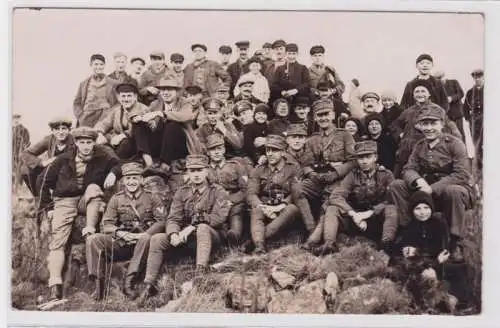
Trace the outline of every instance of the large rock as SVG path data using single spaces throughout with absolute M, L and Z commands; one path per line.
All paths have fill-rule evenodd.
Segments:
M 295 277 L 283 271 L 278 270 L 275 266 L 271 272 L 271 276 L 272 278 L 280 287 L 284 289 L 293 286 L 295 282 Z
M 274 294 L 271 298 L 271 301 L 268 303 L 267 308 L 268 313 L 291 313 L 287 311 L 290 303 L 291 304 L 294 299 L 294 295 L 292 291 L 288 290 L 284 290 Z
M 331 297 L 335 297 L 340 290 L 340 286 L 338 277 L 336 273 L 334 272 L 329 272 L 326 278 L 324 289 L 325 293 Z
M 225 294 L 226 296 L 226 305 L 230 308 L 244 312 L 264 312 L 271 296 L 272 288 L 266 276 L 262 274 L 244 275 L 246 274 L 233 274 L 228 280 Z
M 295 294 L 289 290 L 280 291 L 274 295 L 268 305 L 268 312 L 271 313 L 305 314 L 316 313 L 321 314 L 327 312 L 327 308 L 326 303 L 323 297 L 323 291 L 325 284 L 323 280 L 319 280 L 299 287 L 299 288 Z

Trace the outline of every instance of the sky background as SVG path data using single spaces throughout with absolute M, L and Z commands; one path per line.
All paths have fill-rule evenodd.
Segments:
M 102 53 L 107 59 L 106 72 L 113 72 L 112 54 L 118 50 L 132 56 L 148 57 L 151 50 L 163 50 L 168 58 L 172 52 L 183 52 L 187 62 L 192 61 L 190 44 L 202 42 L 208 46 L 208 58 L 219 60 L 217 48 L 224 43 L 233 46 L 237 40 L 249 40 L 251 53 L 264 44 L 280 38 L 299 44 L 299 62 L 310 66 L 309 48 L 317 43 L 326 46 L 326 62 L 336 68 L 345 82 L 357 77 L 363 91 L 376 91 L 393 90 L 400 99 L 406 82 L 416 76 L 415 59 L 420 53 L 430 53 L 434 58 L 435 69 L 444 70 L 449 78 L 457 79 L 465 91 L 473 85 L 469 73 L 476 68 L 484 68 L 484 18 L 478 14 L 332 12 L 285 12 L 209 11 L 46 9 L 40 11 L 16 9 L 13 18 L 13 81 L 12 112 L 21 113 L 23 124 L 31 131 L 32 143 L 48 133 L 47 121 L 58 114 L 73 117 L 72 105 L 79 83 L 90 75 L 89 58 L 92 53 Z M 232 62 L 237 55 L 233 52 Z

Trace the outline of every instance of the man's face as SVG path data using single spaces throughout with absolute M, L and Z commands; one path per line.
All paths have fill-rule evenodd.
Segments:
M 248 58 L 248 48 L 243 47 L 238 49 L 240 59 L 245 60 Z
M 207 119 L 210 125 L 216 125 L 217 122 L 221 120 L 222 116 L 222 115 L 221 111 L 218 111 L 210 110 L 206 112 L 207 116 Z
M 315 120 L 321 129 L 328 129 L 333 124 L 334 116 L 334 112 L 332 111 L 327 111 L 329 112 L 325 112 L 315 113 Z
M 134 106 L 137 102 L 138 97 L 136 93 L 132 92 L 120 92 L 118 96 L 118 99 L 120 103 L 124 109 L 128 109 Z
M 416 64 L 417 69 L 421 75 L 429 75 L 433 66 L 433 64 L 430 60 L 426 59 L 422 60 Z
M 142 73 L 144 69 L 144 65 L 145 66 L 141 61 L 137 60 L 131 64 L 132 70 L 134 73 L 138 75 Z
M 332 90 L 330 89 L 325 89 L 327 90 L 321 89 L 323 90 L 317 90 L 319 97 L 323 99 L 329 98 L 332 94 Z
M 177 97 L 178 90 L 173 88 L 164 88 L 159 91 L 161 97 L 164 102 L 169 104 L 175 101 Z
M 240 86 L 240 91 L 243 95 L 250 96 L 252 94 L 253 88 L 253 83 L 245 83 L 241 85 Z
M 375 154 L 368 154 L 366 155 L 362 155 L 357 158 L 357 162 L 359 166 L 362 171 L 369 171 L 376 167 L 377 155 Z
M 277 165 L 280 161 L 283 155 L 283 151 L 279 149 L 270 147 L 266 147 L 266 156 L 269 164 L 275 166 L 273 165 Z
M 355 135 L 358 131 L 358 127 L 356 123 L 353 121 L 351 120 L 346 122 L 344 127 L 351 135 Z
M 215 94 L 215 99 L 216 97 L 219 101 L 220 100 L 225 103 L 229 98 L 230 95 L 228 91 L 217 91 Z
M 224 145 L 220 145 L 213 148 L 208 149 L 208 154 L 210 158 L 211 161 L 217 163 L 221 162 L 224 158 L 225 154 L 225 147 Z
M 382 127 L 381 123 L 377 120 L 371 120 L 368 125 L 368 132 L 372 135 L 376 136 L 380 134 L 382 131 Z
M 202 94 L 200 93 L 194 93 L 196 94 L 191 93 L 187 93 L 185 98 L 193 107 L 197 107 L 201 104 Z
M 91 66 L 93 73 L 93 74 L 97 75 L 102 74 L 104 73 L 105 63 L 102 61 L 97 59 L 93 61 L 92 60 Z
M 426 87 L 420 86 L 418 86 L 414 89 L 413 94 L 414 100 L 418 103 L 424 103 L 428 101 L 430 97 L 430 93 L 429 91 Z
M 12 121 L 12 125 L 15 126 L 19 125 L 21 122 L 20 118 L 18 117 L 13 117 Z
M 139 189 L 141 185 L 142 179 L 141 175 L 137 174 L 133 175 L 127 175 L 123 177 L 123 183 L 127 191 L 131 193 L 134 193 L 139 190 Z
M 80 138 L 75 141 L 76 146 L 79 153 L 85 156 L 86 156 L 92 153 L 93 150 L 95 145 L 95 141 L 91 139 L 85 138 Z
M 392 99 L 388 98 L 383 98 L 382 100 L 382 104 L 385 109 L 388 109 L 393 107 L 395 103 L 396 102 Z
M 277 116 L 282 117 L 287 117 L 289 114 L 289 106 L 288 104 L 284 102 L 281 102 L 277 104 L 276 111 Z
M 439 137 L 442 133 L 443 127 L 444 125 L 442 120 L 436 119 L 426 119 L 419 121 L 416 125 L 417 129 L 421 131 L 424 135 L 426 139 L 430 141 L 434 140 Z
M 159 70 L 165 65 L 165 61 L 163 58 L 159 57 L 151 57 L 150 59 L 151 65 L 153 69 L 158 71 Z
M 272 48 L 264 48 L 263 51 L 263 56 L 266 58 L 272 58 L 273 54 Z
M 263 112 L 256 112 L 254 116 L 255 121 L 260 124 L 262 124 L 266 122 L 267 120 L 267 114 Z
M 295 113 L 298 118 L 304 121 L 307 120 L 308 112 L 309 114 L 310 108 L 307 106 L 301 105 L 297 105 L 295 108 Z
M 58 141 L 62 142 L 66 141 L 70 132 L 70 130 L 68 126 L 62 124 L 53 128 L 52 129 L 52 133 L 56 139 Z
M 176 62 L 171 62 L 172 67 L 175 72 L 177 72 L 177 73 L 182 71 L 183 67 L 183 62 L 179 61 L 174 61 Z
M 415 206 L 413 210 L 413 214 L 416 219 L 420 221 L 424 221 L 428 220 L 431 216 L 432 215 L 432 211 L 431 207 L 427 204 L 424 203 L 420 203 Z
M 285 57 L 286 51 L 285 47 L 283 45 L 282 47 L 278 47 L 274 49 L 273 49 L 275 53 L 276 59 L 281 60 Z
M 289 135 L 291 136 L 287 136 L 287 143 L 290 148 L 295 151 L 299 151 L 302 150 L 306 142 L 306 138 L 305 136 L 297 135 Z
M 231 56 L 231 54 L 220 54 L 220 58 L 221 62 L 225 64 L 229 63 Z
M 205 168 L 188 168 L 187 170 L 189 181 L 195 185 L 199 185 L 203 184 L 206 180 L 207 176 L 207 169 Z
M 363 102 L 364 111 L 369 113 L 374 112 L 376 111 L 378 104 L 378 103 L 377 99 L 373 98 L 366 98 Z
M 286 51 L 287 60 L 290 62 L 295 62 L 297 58 L 297 52 L 288 51 L 287 53 Z
M 253 122 L 253 110 L 246 110 L 242 112 L 239 117 L 240 122 L 244 125 L 247 125 Z
M 261 65 L 259 63 L 253 62 L 249 65 L 249 71 L 255 74 L 259 72 L 260 72 L 261 69 Z
M 206 53 L 203 49 L 198 47 L 193 50 L 194 58 L 198 61 L 204 59 L 206 55 Z
M 484 86 L 484 76 L 476 76 L 472 79 L 474 79 L 474 84 L 476 87 L 480 87 Z
M 313 64 L 318 65 L 322 65 L 324 61 L 324 54 L 322 53 L 317 53 L 311 56 L 311 57 Z
M 115 67 L 116 71 L 119 72 L 124 72 L 126 68 L 127 60 L 127 58 L 123 56 L 122 56 L 114 59 Z

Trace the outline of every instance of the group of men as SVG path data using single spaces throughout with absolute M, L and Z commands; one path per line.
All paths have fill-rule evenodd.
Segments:
M 427 53 L 418 57 L 416 63 L 419 75 L 406 86 L 399 112 L 392 113 L 394 102 L 379 114 L 380 96 L 372 91 L 361 97 L 366 114 L 362 119 L 368 136 L 359 140 L 338 125 L 350 116 L 349 107 L 341 100 L 345 87 L 335 69 L 322 63 L 326 49 L 317 45 L 310 49 L 313 65 L 309 68 L 297 63 L 298 45 L 279 40 L 264 44 L 251 58 L 248 54 L 249 41 L 235 43 L 240 58 L 230 64 L 231 46 L 220 46 L 221 63 L 206 59 L 207 45 L 192 44 L 194 61 L 184 67 L 184 55 L 173 53 L 168 66 L 163 52 L 155 51 L 150 54 L 150 66 L 144 71 L 146 60 L 132 57 L 133 73 L 126 73 L 127 56 L 121 53 L 114 55 L 116 70 L 107 77 L 104 73 L 106 58 L 98 53 L 89 58 L 92 74 L 80 84 L 73 106 L 77 127 L 72 128 L 72 119 L 55 118 L 49 122 L 52 134 L 21 152 L 24 181 L 40 202 L 40 210 L 51 213 L 51 236 L 48 256 L 50 300 L 62 299 L 63 272 L 70 252 L 74 266 L 87 263 L 90 278 L 96 282 L 95 297 L 98 301 L 104 297 L 104 279 L 108 261 L 121 252 L 131 258 L 123 289 L 130 298 L 138 298 L 137 283 L 144 277 L 145 287 L 140 296 L 141 302 L 156 292 L 156 283 L 166 258 L 178 249 L 186 247 L 196 251 L 196 274 L 207 273 L 212 254 L 224 244 L 258 254 L 267 252 L 268 242 L 290 228 L 299 229 L 304 238 L 303 248 L 319 256 L 338 251 L 336 240 L 339 231 L 367 236 L 376 242 L 380 250 L 394 254 L 397 237 L 409 222 L 408 201 L 414 191 L 424 191 L 435 198 L 450 228 L 450 252 L 453 259 L 460 262 L 465 211 L 474 205 L 473 183 L 466 150 L 460 131 L 456 137 L 448 133 L 448 126 L 461 118 L 462 106 L 451 115 L 450 108 L 462 99 L 446 93 L 449 85 L 431 74 L 433 59 Z M 477 83 L 467 94 L 464 106 L 466 119 L 475 121 L 473 136 L 482 139 L 482 70 L 472 74 Z M 406 140 L 407 155 L 396 152 L 400 169 L 397 173 L 381 165 L 381 135 L 395 134 L 396 145 Z M 85 244 L 80 253 L 68 251 L 75 233 L 82 236 Z M 80 215 L 86 216 L 84 227 L 75 232 L 75 219 Z M 370 123 L 375 114 L 381 126 Z

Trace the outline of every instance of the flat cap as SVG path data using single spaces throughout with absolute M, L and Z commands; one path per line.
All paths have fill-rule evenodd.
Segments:
M 140 57 L 133 57 L 132 59 L 131 57 L 130 63 L 135 63 L 133 62 L 139 61 L 143 64 L 141 65 L 145 65 L 146 63 L 144 59 Z
M 417 64 L 423 60 L 428 60 L 432 62 L 433 62 L 433 59 L 431 55 L 427 54 L 422 54 L 417 57 L 416 62 Z
M 51 129 L 61 125 L 68 126 L 66 127 L 71 128 L 72 124 L 72 120 L 71 119 L 66 117 L 58 116 L 59 117 L 55 117 L 48 122 L 48 124 Z
M 193 44 L 191 45 L 191 49 L 193 52 L 196 48 L 200 48 L 203 49 L 206 53 L 207 49 L 207 46 L 203 44 L 199 44 L 199 43 L 197 44 Z
M 484 70 L 482 69 L 476 69 L 472 71 L 471 74 L 472 77 L 479 77 L 484 75 Z
M 370 122 L 375 120 L 379 122 L 383 129 L 386 125 L 386 121 L 384 117 L 379 113 L 373 112 L 375 113 L 370 113 L 364 117 L 365 129 L 366 130 L 368 130 L 368 126 Z
M 208 158 L 206 155 L 196 154 L 192 154 L 194 155 L 187 155 L 186 158 L 186 168 L 190 169 L 193 168 L 207 168 L 209 163 Z
M 294 103 L 295 107 L 308 107 L 309 105 L 309 99 L 308 97 L 300 96 L 296 98 Z
M 424 79 L 417 79 L 413 82 L 412 87 L 413 85 L 412 92 L 416 89 L 416 88 L 420 86 L 424 87 L 431 93 L 433 89 L 429 81 Z
M 273 49 L 281 47 L 286 47 L 286 42 L 284 40 L 280 39 L 279 39 L 275 41 L 274 41 L 272 45 L 272 47 Z
M 115 89 L 116 93 L 125 93 L 132 92 L 136 94 L 138 94 L 139 91 L 137 86 L 135 84 L 127 82 L 123 82 L 125 83 L 120 83 L 115 86 Z
M 13 116 L 13 118 L 20 118 L 21 116 L 22 115 L 18 113 L 14 113 Z
M 95 60 L 99 60 L 103 62 L 104 64 L 105 62 L 105 57 L 101 54 L 93 54 L 92 56 L 91 54 L 90 61 L 91 63 L 95 61 Z
M 228 92 L 230 91 L 230 87 L 226 84 L 224 83 L 222 83 L 217 87 L 216 92 Z
M 246 49 L 250 46 L 250 42 L 245 40 L 246 41 L 239 41 L 234 44 L 239 48 L 243 48 Z
M 194 95 L 202 93 L 202 91 L 203 91 L 201 87 L 197 85 L 191 85 L 187 86 L 183 89 L 189 94 Z
M 254 114 L 260 112 L 264 113 L 268 115 L 270 110 L 269 106 L 267 104 L 263 103 L 260 103 L 256 105 L 254 109 Z
M 140 163 L 136 162 L 128 162 L 130 163 L 125 163 L 121 165 L 121 169 L 122 173 L 123 176 L 132 175 L 142 175 L 144 170 L 144 166 Z
M 240 86 L 246 84 L 252 84 L 252 86 L 255 82 L 253 78 L 251 76 L 247 75 L 243 75 L 239 80 L 238 82 L 238 86 Z
M 324 54 L 325 52 L 325 48 L 321 45 L 316 45 L 312 47 L 311 47 L 310 51 L 310 55 L 314 55 L 315 54 L 320 53 Z
M 177 80 L 172 78 L 164 78 L 159 80 L 155 87 L 159 89 L 179 89 L 181 88 Z
M 329 112 L 334 110 L 334 105 L 332 101 L 330 100 L 318 100 L 313 103 L 313 110 L 314 114 Z
M 150 52 L 150 58 L 159 58 L 164 59 L 165 57 L 165 56 L 164 52 L 157 50 Z
M 367 92 L 363 94 L 361 98 L 361 101 L 363 101 L 370 98 L 376 99 L 378 102 L 380 99 L 380 98 L 378 94 L 374 92 Z
M 419 111 L 416 118 L 416 122 L 419 122 L 423 120 L 444 120 L 445 118 L 445 110 L 438 105 L 431 103 L 430 103 L 419 109 Z
M 207 138 L 207 148 L 209 149 L 217 147 L 225 144 L 224 138 L 221 134 L 217 133 L 216 133 L 209 135 Z
M 359 156 L 371 154 L 376 154 L 377 152 L 377 144 L 375 141 L 371 140 L 366 140 L 364 141 L 356 142 L 354 146 L 354 151 L 356 156 Z
M 184 56 L 182 54 L 178 53 L 173 53 L 172 55 L 171 53 L 170 60 L 172 62 L 182 62 L 180 63 L 184 62 Z
M 290 43 L 286 45 L 285 48 L 287 52 L 298 52 L 298 45 L 294 43 Z
M 279 135 L 268 135 L 266 139 L 265 147 L 268 148 L 272 148 L 281 150 L 285 150 L 287 146 L 286 141 L 284 137 Z
M 84 139 L 82 138 L 96 140 L 98 136 L 98 132 L 94 129 L 90 127 L 82 126 L 83 127 L 79 127 L 72 130 L 71 133 L 75 140 L 78 139 Z
M 241 100 L 243 101 L 238 101 L 234 106 L 233 110 L 235 115 L 238 116 L 239 116 L 244 112 L 248 110 L 253 110 L 253 106 L 252 105 L 249 101 L 245 100 Z
M 286 132 L 286 135 L 289 136 L 308 136 L 306 128 L 304 124 L 291 124 L 288 128 Z
M 115 52 L 113 55 L 113 57 L 114 59 L 122 57 L 127 57 L 127 55 L 125 53 L 121 52 Z
M 220 111 L 223 105 L 222 101 L 221 101 L 218 99 L 213 97 L 209 97 L 205 99 L 204 99 L 202 103 L 203 108 L 207 111 Z
M 223 45 L 219 47 L 219 53 L 224 54 L 232 54 L 232 48 L 230 46 L 226 45 Z
M 265 49 L 271 49 L 273 47 L 271 43 L 267 42 L 263 44 L 262 48 Z

